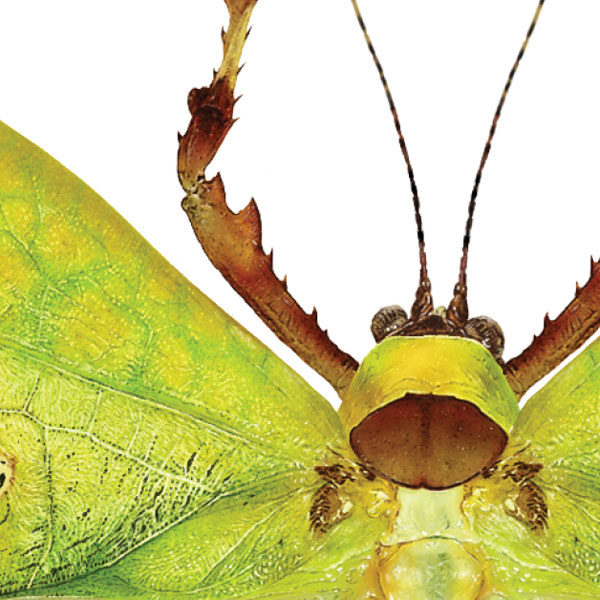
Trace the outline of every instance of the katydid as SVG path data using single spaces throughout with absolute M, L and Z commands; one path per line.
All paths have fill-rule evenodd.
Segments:
M 330 341 L 315 317 L 300 308 L 262 250 L 259 213 L 254 203 L 236 215 L 226 207 L 221 178 L 205 171 L 232 125 L 235 79 L 254 0 L 227 0 L 231 21 L 223 37 L 225 59 L 209 87 L 190 93 L 191 125 L 181 139 L 177 172 L 186 194 L 183 205 L 210 259 L 277 335 L 332 384 L 343 402 L 338 413 L 275 355 L 217 307 L 172 267 L 100 198 L 61 165 L 6 126 L 1 129 L 0 342 L 3 387 L 0 414 L 0 592 L 31 597 L 256 598 L 595 598 L 600 587 L 598 457 L 596 396 L 600 347 L 594 342 L 519 410 L 518 398 L 590 336 L 600 321 L 600 271 L 594 262 L 590 278 L 557 321 L 549 321 L 523 360 L 506 360 L 502 330 L 493 319 L 474 317 L 468 311 L 466 269 L 469 227 L 452 300 L 442 309 L 433 304 L 415 180 L 400 125 L 396 128 L 409 169 L 418 233 L 420 267 L 416 299 L 403 309 L 387 307 L 372 322 L 377 345 L 360 364 Z

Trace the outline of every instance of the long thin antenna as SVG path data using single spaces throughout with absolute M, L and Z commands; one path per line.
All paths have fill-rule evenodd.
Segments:
M 364 21 L 356 0 L 351 0 L 357 19 L 378 72 L 386 95 L 398 137 L 399 143 L 406 165 L 412 193 L 415 216 L 417 227 L 417 232 L 419 248 L 420 272 L 420 279 L 421 285 L 426 284 L 429 286 L 427 271 L 427 266 L 424 235 L 420 210 L 420 202 L 413 170 L 406 145 L 404 136 L 402 132 L 399 119 L 394 101 L 382 66 L 366 28 Z
M 466 274 L 471 231 L 472 227 L 474 211 L 483 169 L 487 161 L 490 151 L 492 142 L 503 107 L 514 77 L 534 30 L 545 1 L 546 0 L 540 0 L 531 23 L 527 32 L 526 37 L 522 45 L 510 72 L 494 115 L 493 119 L 483 153 L 475 179 L 468 209 L 468 216 L 465 233 L 463 240 L 462 255 L 460 263 L 459 279 L 457 285 L 466 288 Z

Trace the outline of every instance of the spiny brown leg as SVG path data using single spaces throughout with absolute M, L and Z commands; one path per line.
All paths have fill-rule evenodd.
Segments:
M 234 213 L 227 207 L 223 182 L 219 174 L 209 181 L 205 177 L 205 169 L 212 160 L 233 123 L 234 91 L 240 57 L 246 37 L 250 14 L 257 0 L 225 0 L 230 16 L 229 29 L 222 34 L 224 50 L 223 61 L 210 86 L 190 91 L 188 102 L 192 117 L 187 131 L 180 141 L 178 161 L 179 178 L 186 195 L 182 205 L 188 216 L 195 233 L 205 252 L 213 264 L 275 334 L 333 386 L 341 397 L 349 384 L 358 365 L 351 356 L 341 351 L 318 325 L 316 309 L 309 316 L 288 293 L 286 282 L 278 279 L 272 269 L 272 254 L 265 254 L 262 247 L 261 222 L 257 206 L 253 200 L 239 213 Z
M 531 344 L 523 352 L 506 363 L 503 370 L 518 399 L 533 385 L 557 366 L 588 339 L 600 326 L 600 260 L 596 263 L 592 258 L 590 279 L 582 288 L 577 286 L 575 298 L 554 321 L 545 315 L 543 332 L 534 338 Z

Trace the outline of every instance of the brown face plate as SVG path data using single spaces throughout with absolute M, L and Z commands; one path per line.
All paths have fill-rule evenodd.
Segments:
M 445 489 L 467 481 L 495 462 L 505 448 L 508 438 L 507 434 L 478 408 L 470 403 L 451 396 L 438 396 L 431 394 L 409 394 L 386 405 L 369 415 L 350 432 L 350 444 L 365 467 L 374 473 L 401 485 L 414 488 Z

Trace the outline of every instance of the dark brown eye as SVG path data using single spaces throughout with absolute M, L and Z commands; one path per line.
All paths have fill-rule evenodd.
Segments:
M 468 320 L 464 328 L 467 336 L 478 341 L 489 350 L 496 360 L 501 360 L 505 340 L 503 332 L 499 324 L 491 318 L 486 316 L 480 316 Z
M 371 327 L 371 331 L 377 343 L 397 331 L 407 320 L 406 312 L 398 305 L 392 305 L 381 308 L 375 315 L 372 320 Z

